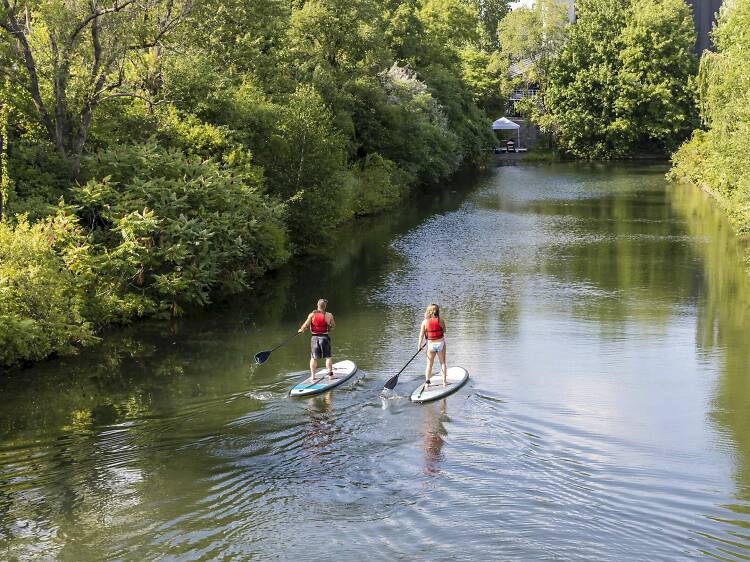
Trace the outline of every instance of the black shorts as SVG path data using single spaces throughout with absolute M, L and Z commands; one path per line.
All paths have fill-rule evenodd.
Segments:
M 311 357 L 315 359 L 328 358 L 332 357 L 331 350 L 331 343 L 329 335 L 313 335 L 311 339 Z

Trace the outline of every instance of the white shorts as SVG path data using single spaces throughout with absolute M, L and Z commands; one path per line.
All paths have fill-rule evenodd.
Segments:
M 428 341 L 427 344 L 427 350 L 431 352 L 435 352 L 436 353 L 442 351 L 444 348 L 445 344 L 444 340 L 440 340 L 438 341 Z

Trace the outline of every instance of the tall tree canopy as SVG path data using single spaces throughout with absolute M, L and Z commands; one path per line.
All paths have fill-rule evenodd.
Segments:
M 143 3 L 132 0 L 116 0 L 109 2 L 75 0 L 46 2 L 35 0 L 0 0 L 0 27 L 4 32 L 2 49 L 11 81 L 22 86 L 28 103 L 32 105 L 38 122 L 59 153 L 71 158 L 76 169 L 85 146 L 95 107 L 112 98 L 142 95 L 128 80 L 127 65 L 130 57 L 136 57 L 162 45 L 176 25 L 182 20 L 190 9 L 190 0 L 147 0 Z
M 577 5 L 577 20 L 571 27 L 565 46 L 552 68 L 544 103 L 546 112 L 541 121 L 544 128 L 555 136 L 564 151 L 581 158 L 607 158 L 629 156 L 640 150 L 666 152 L 682 140 L 695 122 L 695 107 L 692 83 L 696 62 L 692 49 L 695 43 L 695 34 L 689 7 L 681 0 L 647 0 L 623 4 L 620 0 L 582 0 Z

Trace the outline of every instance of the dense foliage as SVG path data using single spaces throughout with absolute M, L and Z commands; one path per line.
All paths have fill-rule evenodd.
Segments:
M 564 43 L 568 28 L 568 13 L 565 5 L 556 0 L 538 0 L 530 7 L 522 6 L 512 11 L 499 23 L 498 34 L 500 41 L 500 57 L 510 65 L 517 65 L 509 74 L 513 85 L 528 88 L 533 86 L 542 90 L 546 90 L 549 74 Z
M 102 304 L 96 318 L 101 322 L 126 319 L 134 315 L 141 316 L 168 306 L 175 312 L 180 305 L 209 303 L 213 293 L 235 292 L 246 287 L 252 278 L 283 261 L 287 257 L 284 230 L 280 219 L 282 208 L 259 192 L 260 178 L 257 169 L 248 165 L 221 166 L 212 160 L 187 155 L 176 149 L 166 149 L 152 142 L 148 144 L 110 148 L 85 161 L 84 172 L 90 179 L 72 191 L 78 215 L 89 230 L 85 258 L 70 266 L 75 270 L 82 269 L 96 278 L 94 302 Z
M 722 9 L 714 35 L 717 53 L 705 52 L 702 59 L 699 78 L 701 115 L 706 130 L 696 130 L 691 139 L 678 150 L 673 159 L 674 167 L 672 173 L 674 177 L 689 180 L 710 192 L 726 210 L 734 226 L 742 233 L 750 233 L 750 0 L 735 0 L 726 3 Z
M 84 292 L 74 274 L 66 268 L 62 247 L 70 246 L 70 240 L 81 240 L 78 227 L 62 214 L 56 218 L 38 222 L 32 226 L 23 219 L 13 227 L 0 222 L 0 365 L 12 365 L 31 360 L 39 360 L 52 353 L 69 351 L 75 345 L 81 345 L 93 341 L 91 327 L 85 318 L 86 302 Z
M 16 288 L 5 293 L 1 337 L 14 354 L 0 357 L 0 366 L 38 358 L 88 342 L 100 326 L 150 314 L 173 313 L 249 286 L 255 276 L 324 241 L 342 221 L 390 207 L 415 186 L 431 186 L 454 173 L 463 164 L 478 164 L 493 142 L 485 109 L 498 105 L 497 71 L 484 64 L 498 55 L 497 25 L 509 8 L 506 0 L 118 0 L 0 0 L 0 210 L 3 225 L 0 253 L 16 256 L 13 267 L 3 265 L 0 286 Z M 67 308 L 54 298 L 32 314 L 66 328 L 30 330 L 28 334 L 50 334 L 47 342 L 20 339 L 18 327 L 31 317 L 32 292 L 59 294 L 79 304 Z M 64 218 L 72 233 L 39 251 L 41 270 L 19 261 L 25 239 L 38 238 Z
M 544 100 L 544 113 L 539 120 L 543 128 L 554 135 L 562 151 L 579 158 L 622 158 L 645 152 L 667 154 L 685 138 L 696 124 L 693 78 L 697 62 L 692 52 L 696 40 L 690 9 L 683 0 L 648 0 L 625 3 L 619 0 L 582 0 L 576 4 L 577 21 L 570 28 L 566 43 L 551 68 Z

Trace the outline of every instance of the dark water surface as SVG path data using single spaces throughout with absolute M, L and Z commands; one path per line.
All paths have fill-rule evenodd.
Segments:
M 78 560 L 635 560 L 750 559 L 750 284 L 744 269 L 742 245 L 700 191 L 666 184 L 663 166 L 566 164 L 499 168 L 470 186 L 409 203 L 394 214 L 343 228 L 329 258 L 311 259 L 260 284 L 254 294 L 190 320 L 140 323 L 75 358 L 51 361 L 0 381 L 0 558 Z M 470 371 L 470 383 L 446 401 L 416 407 L 403 398 L 380 399 L 382 384 L 413 354 L 422 310 L 431 301 L 442 304 L 448 328 L 448 360 Z M 287 398 L 288 388 L 304 375 L 309 345 L 306 336 L 279 350 L 261 367 L 251 366 L 253 354 L 292 334 L 320 295 L 327 297 L 339 323 L 333 339 L 336 356 L 354 359 L 362 370 L 355 379 L 329 395 L 301 401 Z M 418 384 L 424 364 L 421 358 L 402 375 L 397 390 L 404 397 Z

